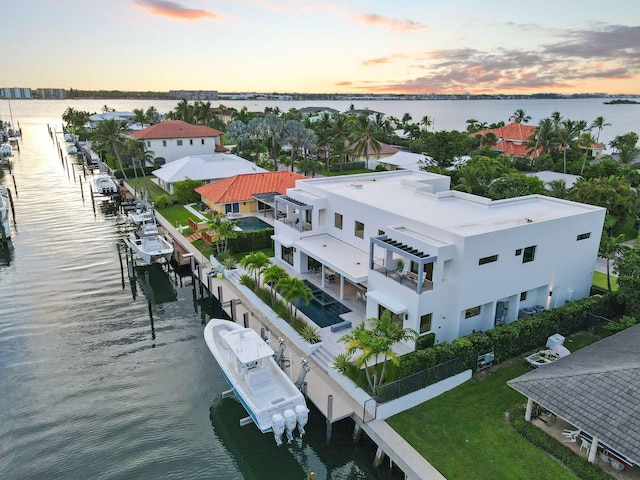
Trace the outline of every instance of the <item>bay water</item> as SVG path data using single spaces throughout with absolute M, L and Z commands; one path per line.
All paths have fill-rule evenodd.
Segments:
M 177 292 L 176 300 L 152 306 L 152 322 L 147 301 L 136 282 L 121 274 L 117 245 L 127 230 L 126 220 L 99 202 L 94 210 L 85 182 L 83 201 L 78 177 L 81 170 L 63 165 L 49 130 L 61 130 L 61 115 L 67 107 L 99 113 L 104 105 L 123 112 L 154 105 L 162 114 L 175 107 L 177 102 L 138 100 L 15 100 L 0 100 L 0 119 L 21 125 L 20 151 L 12 159 L 13 172 L 1 171 L 0 183 L 12 189 L 17 223 L 12 232 L 13 248 L 0 256 L 0 475 L 3 479 L 118 478 L 304 479 L 313 470 L 319 479 L 402 478 L 397 470 L 371 467 L 376 446 L 366 439 L 356 444 L 351 441 L 353 424 L 345 420 L 334 427 L 330 446 L 325 440 L 324 418 L 312 410 L 306 439 L 278 449 L 270 435 L 261 435 L 253 425 L 239 427 L 238 420 L 246 415 L 237 401 L 220 398 L 226 385 L 202 338 L 203 323 L 208 318 L 197 304 L 190 279 L 168 276 Z M 601 132 L 601 142 L 631 131 L 640 132 L 640 114 L 634 105 L 603 105 L 603 99 L 558 100 L 440 101 L 367 101 L 354 107 L 369 108 L 400 118 L 408 112 L 416 123 L 424 114 L 433 117 L 436 129 L 464 129 L 467 118 L 490 122 L 505 120 L 521 107 L 537 121 L 557 110 L 566 118 L 592 120 L 601 115 L 612 125 Z M 220 101 L 226 105 L 263 112 L 266 106 L 278 106 L 282 111 L 319 104 L 345 111 L 352 102 Z

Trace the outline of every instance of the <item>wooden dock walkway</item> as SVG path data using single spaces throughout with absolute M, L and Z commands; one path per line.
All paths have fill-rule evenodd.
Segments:
M 405 474 L 405 480 L 425 479 L 430 480 L 447 480 L 406 441 L 384 421 L 376 420 L 364 423 L 362 419 L 364 406 L 360 404 L 329 376 L 324 368 L 311 359 L 311 368 L 305 379 L 307 397 L 327 420 L 328 429 L 332 423 L 350 417 L 378 446 L 378 454 L 384 452 Z M 276 344 L 278 338 L 287 339 L 259 308 L 258 308 L 228 279 L 210 275 L 211 265 L 208 259 L 198 250 L 174 227 L 161 216 L 156 215 L 158 222 L 174 240 L 174 246 L 182 252 L 180 258 L 189 260 L 200 266 L 194 271 L 199 272 L 199 280 L 212 292 L 220 291 L 222 295 L 221 302 L 226 310 L 230 308 L 230 300 L 234 300 L 235 318 L 238 323 L 247 319 L 248 326 L 259 332 L 264 329 L 270 333 L 272 345 Z M 301 359 L 309 357 L 291 341 L 287 341 L 284 355 L 285 359 L 291 359 L 291 364 L 285 368 L 294 382 L 297 378 L 301 368 Z M 329 395 L 332 399 L 331 415 L 329 411 Z

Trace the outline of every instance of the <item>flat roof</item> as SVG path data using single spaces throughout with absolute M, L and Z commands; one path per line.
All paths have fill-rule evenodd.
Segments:
M 396 223 L 400 224 L 402 218 L 434 226 L 461 236 L 472 236 L 535 222 L 552 220 L 600 210 L 604 213 L 604 208 L 540 195 L 534 195 L 494 201 L 487 198 L 454 191 L 433 192 L 429 181 L 440 179 L 440 175 L 424 172 L 405 170 L 338 177 L 309 179 L 304 181 L 308 185 L 355 202 L 389 212 L 399 217 Z M 288 194 L 295 197 L 295 193 L 289 190 Z

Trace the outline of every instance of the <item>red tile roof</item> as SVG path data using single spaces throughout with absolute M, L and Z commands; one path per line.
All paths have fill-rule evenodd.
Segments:
M 134 137 L 140 140 L 162 139 L 187 138 L 217 137 L 221 136 L 223 132 L 209 127 L 194 125 L 178 120 L 172 120 L 159 123 L 142 130 L 131 133 Z
M 535 128 L 535 126 L 518 123 L 511 123 L 511 124 L 495 129 L 489 129 L 481 130 L 472 134 L 474 136 L 481 135 L 485 135 L 488 133 L 492 133 L 497 137 L 495 138 L 519 142 L 526 142 L 531 136 Z
M 201 195 L 217 204 L 251 200 L 253 194 L 276 192 L 280 194 L 285 194 L 288 188 L 294 188 L 296 180 L 306 179 L 307 177 L 299 174 L 287 171 L 280 171 L 278 172 L 270 172 L 238 175 L 224 179 L 196 188 L 195 191 Z

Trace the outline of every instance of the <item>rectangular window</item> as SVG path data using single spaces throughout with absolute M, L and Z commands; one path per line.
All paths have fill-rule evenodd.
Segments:
M 520 256 L 522 253 L 522 249 L 520 248 L 521 249 L 516 249 L 515 254 L 515 256 Z
M 531 246 L 524 248 L 523 257 L 522 263 L 528 263 L 534 261 L 535 257 L 536 246 Z
M 431 331 L 432 313 L 430 313 L 421 316 L 420 325 L 420 334 L 422 334 Z
M 382 305 L 378 304 L 378 318 L 382 318 L 382 316 L 385 311 L 389 311 L 391 317 L 391 321 L 401 327 L 403 326 L 404 318 L 404 313 L 397 314 L 393 312 L 392 312 Z
M 167 146 L 166 140 L 163 140 L 162 142 L 162 146 L 165 147 Z
M 288 264 L 293 266 L 294 262 L 293 253 L 293 247 L 288 247 L 282 246 L 281 249 L 281 253 L 283 261 L 287 262 Z
M 521 302 L 526 300 L 527 298 L 527 291 L 522 291 L 524 292 L 521 292 L 520 296 L 520 300 Z
M 587 232 L 589 233 L 585 233 L 577 235 L 577 241 L 578 241 L 590 238 L 591 234 L 591 232 Z
M 343 227 L 343 218 L 342 214 L 336 213 L 335 214 L 335 227 L 339 229 L 342 229 Z
M 469 318 L 477 316 L 480 314 L 481 308 L 480 306 L 476 306 L 468 309 L 465 311 L 465 318 Z
M 191 146 L 192 144 L 193 146 L 193 139 L 191 139 L 189 141 Z
M 181 146 L 183 145 L 183 141 L 181 140 L 177 140 L 177 146 Z
M 355 222 L 355 230 L 354 232 L 355 236 L 356 236 L 362 239 L 364 238 L 364 225 L 362 222 L 356 221 Z
M 498 255 L 491 255 L 493 256 L 484 257 L 479 259 L 479 265 L 483 265 L 489 263 L 496 262 L 498 258 Z

